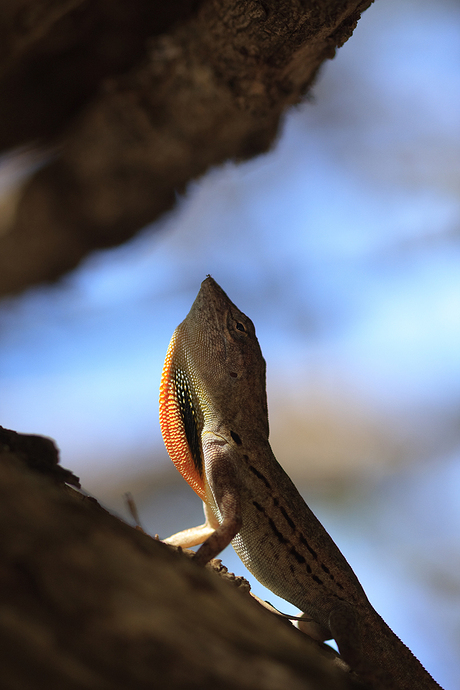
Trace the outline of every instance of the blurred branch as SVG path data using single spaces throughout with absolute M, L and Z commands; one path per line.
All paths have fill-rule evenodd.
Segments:
M 157 0 L 109 0 L 53 2 L 40 0 L 10 3 L 0 10 L 0 35 L 3 39 L 0 69 L 0 148 L 5 149 L 30 142 L 46 144 L 57 155 L 27 183 L 9 231 L 0 238 L 0 295 L 17 291 L 35 282 L 54 279 L 75 266 L 91 249 L 119 244 L 173 205 L 176 192 L 184 190 L 188 181 L 225 160 L 248 158 L 268 149 L 275 137 L 282 113 L 306 93 L 323 61 L 334 56 L 336 48 L 349 39 L 361 13 L 373 0 L 331 0 L 324 2 L 233 0 L 178 0 L 172 4 Z
M 0 654 L 3 689 L 90 689 L 204 688 L 227 688 L 335 690 L 358 688 L 351 676 L 335 663 L 336 655 L 257 605 L 250 596 L 214 573 L 197 567 L 191 560 L 106 512 L 97 502 L 62 484 L 65 477 L 51 476 L 25 449 L 47 448 L 50 467 L 56 467 L 48 440 L 27 436 L 23 444 L 19 435 L 5 430 L 0 447 Z

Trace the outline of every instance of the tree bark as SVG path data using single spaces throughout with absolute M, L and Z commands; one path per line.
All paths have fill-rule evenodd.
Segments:
M 189 558 L 107 513 L 96 501 L 63 484 L 66 480 L 78 485 L 78 479 L 57 465 L 55 448 L 47 438 L 25 437 L 0 428 L 0 661 L 2 690 L 145 690 L 160 687 L 175 690 L 190 688 L 269 690 L 343 690 L 361 687 L 343 667 L 337 664 L 337 655 L 262 608 L 243 588 L 238 589 L 231 577 L 224 577 L 195 565 Z
M 24 0 L 20 3 L 9 1 L 0 13 L 2 43 L 0 90 L 0 147 L 18 146 L 31 140 L 46 143 L 53 151 L 53 159 L 26 184 L 13 222 L 0 239 L 0 295 L 17 291 L 34 282 L 53 280 L 75 266 L 92 249 L 120 244 L 173 205 L 176 192 L 184 190 L 187 182 L 227 159 L 245 159 L 267 150 L 275 138 L 282 113 L 305 94 L 323 61 L 334 56 L 336 48 L 350 37 L 362 12 L 373 0 L 329 0 L 320 3 L 309 0 L 213 0 L 165 2 L 161 1 L 85 0 Z

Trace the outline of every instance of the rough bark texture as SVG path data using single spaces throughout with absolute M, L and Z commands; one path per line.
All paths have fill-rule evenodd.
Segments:
M 177 0 L 168 4 L 161 0 L 60 0 L 8 0 L 0 11 L 0 148 L 14 147 L 32 140 L 51 145 L 56 154 L 52 162 L 37 173 L 26 186 L 14 220 L 0 239 L 0 295 L 19 290 L 34 282 L 54 279 L 77 264 L 89 250 L 121 243 L 173 205 L 175 193 L 208 168 L 228 159 L 245 159 L 267 149 L 275 137 L 281 115 L 306 92 L 322 62 L 349 38 L 362 12 L 373 0 L 265 0 Z
M 2 690 L 116 690 L 205 688 L 271 690 L 342 690 L 362 687 L 337 663 L 335 653 L 324 648 L 256 604 L 247 593 L 214 572 L 199 568 L 186 557 L 108 514 L 97 502 L 62 484 L 73 475 L 57 471 L 56 452 L 48 439 L 24 437 L 0 428 L 0 661 Z

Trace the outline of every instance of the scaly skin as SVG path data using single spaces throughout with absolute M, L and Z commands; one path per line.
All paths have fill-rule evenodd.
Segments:
M 324 639 L 334 638 L 344 659 L 365 680 L 381 690 L 432 690 L 441 688 L 374 610 L 352 569 L 334 542 L 309 508 L 274 456 L 270 447 L 265 381 L 265 364 L 251 320 L 236 307 L 212 278 L 208 277 L 203 283 L 190 312 L 174 333 L 166 357 L 160 391 L 160 423 L 167 451 L 183 476 L 204 502 L 206 521 L 204 525 L 183 531 L 167 539 L 168 543 L 186 547 L 202 544 L 194 558 L 203 566 L 231 542 L 245 565 L 263 585 L 301 610 L 311 619 L 314 636 Z

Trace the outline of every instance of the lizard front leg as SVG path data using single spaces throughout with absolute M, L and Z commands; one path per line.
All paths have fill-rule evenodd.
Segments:
M 194 560 L 200 565 L 204 565 L 216 556 L 228 546 L 240 530 L 242 526 L 241 497 L 241 487 L 232 457 L 232 450 L 228 443 L 221 437 L 208 432 L 203 439 L 203 452 L 205 459 L 205 465 L 207 496 L 210 512 L 214 508 L 213 512 L 218 515 L 216 528 L 207 538 L 195 555 Z
M 208 432 L 203 444 L 203 452 L 205 459 L 206 476 L 204 482 L 207 498 L 204 502 L 205 524 L 181 531 L 163 540 L 167 544 L 189 548 L 199 544 L 203 544 L 193 558 L 200 565 L 204 565 L 224 550 L 240 530 L 242 525 L 240 501 L 240 488 L 237 474 L 231 457 L 232 451 L 228 444 L 223 438 Z

